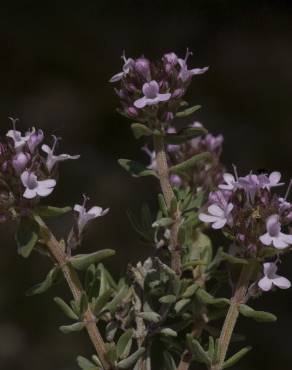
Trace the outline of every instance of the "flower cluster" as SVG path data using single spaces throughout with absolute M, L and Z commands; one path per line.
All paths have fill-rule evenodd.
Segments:
M 44 140 L 44 134 L 42 130 L 37 130 L 33 128 L 24 134 L 16 129 L 16 119 L 11 119 L 13 128 L 7 132 L 6 136 L 0 140 L 0 221 L 3 222 L 9 219 L 14 215 L 19 214 L 25 214 L 39 201 L 40 197 L 46 197 L 52 193 L 56 184 L 57 170 L 57 163 L 69 159 L 77 159 L 80 155 L 72 156 L 66 154 L 56 155 L 55 150 L 59 138 L 53 137 L 53 144 L 52 148 L 45 144 L 39 147 Z
M 284 231 L 289 225 L 292 220 L 292 204 L 286 200 L 291 186 L 291 181 L 284 198 L 279 196 L 272 191 L 272 188 L 284 185 L 281 181 L 281 173 L 274 171 L 270 175 L 264 174 L 255 174 L 251 173 L 243 177 L 238 177 L 228 173 L 224 173 L 224 183 L 219 184 L 217 191 L 210 193 L 207 205 L 207 212 L 200 213 L 199 218 L 202 222 L 210 223 L 213 229 L 224 229 L 225 233 L 233 240 L 233 249 L 240 257 L 264 259 L 268 247 L 273 249 L 276 255 L 281 251 L 286 250 L 292 243 L 292 235 Z M 274 285 L 284 289 L 291 286 L 287 279 L 277 276 L 276 274 L 277 266 L 275 262 L 268 262 L 264 264 L 264 276 L 259 282 L 259 287 L 263 290 L 270 290 Z
M 176 181 L 188 186 L 195 192 L 202 190 L 208 192 L 212 190 L 222 181 L 223 177 L 224 168 L 220 161 L 220 157 L 222 152 L 223 137 L 221 134 L 216 136 L 210 133 L 199 136 L 180 145 L 168 145 L 169 156 L 174 164 L 183 162 L 199 154 L 206 152 L 210 153 L 210 158 L 207 162 L 199 161 L 192 169 L 187 171 L 182 175 Z M 198 122 L 194 122 L 191 127 L 202 127 L 202 125 Z M 176 131 L 172 129 L 174 133 Z
M 128 117 L 137 119 L 141 122 L 154 123 L 158 121 L 163 122 L 170 122 L 181 105 L 182 99 L 185 94 L 193 76 L 201 74 L 207 71 L 209 67 L 189 69 L 187 62 L 191 54 L 188 50 L 184 59 L 180 58 L 173 52 L 164 55 L 160 60 L 153 62 L 143 56 L 137 59 L 127 58 L 123 55 L 122 57 L 124 61 L 123 70 L 111 78 L 109 82 L 116 82 L 120 81 L 120 88 L 115 90 L 121 101 L 122 107 L 121 113 Z
M 168 144 L 166 148 L 168 157 L 168 161 L 170 166 L 186 161 L 196 155 L 206 152 L 210 153 L 210 159 L 208 162 L 200 161 L 190 169 L 179 175 L 173 173 L 170 177 L 170 181 L 172 185 L 177 187 L 184 186 L 189 186 L 195 192 L 201 191 L 208 192 L 218 186 L 223 179 L 224 168 L 220 161 L 220 157 L 222 152 L 223 136 L 221 135 L 214 136 L 213 134 L 209 133 L 208 134 L 202 135 L 185 142 L 182 144 Z M 141 149 L 146 152 L 150 159 L 149 169 L 157 170 L 156 157 L 155 151 L 151 151 L 146 145 Z M 177 132 L 176 128 L 171 126 L 167 129 L 167 133 L 172 134 L 178 133 Z M 195 122 L 190 127 L 203 127 L 199 122 Z

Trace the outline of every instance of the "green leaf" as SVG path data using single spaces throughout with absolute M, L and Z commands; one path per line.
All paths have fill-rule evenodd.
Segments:
M 59 328 L 62 333 L 67 334 L 74 332 L 80 331 L 85 327 L 85 323 L 81 322 L 78 322 L 71 325 L 68 325 L 60 326 L 60 328 Z
M 32 219 L 28 217 L 22 217 L 19 222 L 18 229 L 16 235 L 16 240 L 18 248 L 18 252 L 22 257 L 27 258 L 31 253 L 36 244 L 37 244 L 39 232 L 39 227 L 37 223 Z
M 120 165 L 134 177 L 153 176 L 158 177 L 157 173 L 156 172 L 137 162 L 132 160 L 126 159 L 119 159 L 118 162 Z
M 117 359 L 117 356 L 115 343 L 105 343 L 106 351 L 106 355 L 108 359 L 109 359 L 111 363 L 115 363 Z
M 117 350 L 117 357 L 120 358 L 122 357 L 125 351 L 129 352 L 129 348 L 128 347 L 129 343 L 131 343 L 133 335 L 133 330 L 131 329 L 129 329 L 121 335 L 117 343 L 116 352 Z M 125 357 L 127 357 L 126 355 Z
M 68 317 L 74 320 L 78 320 L 78 317 L 69 305 L 67 305 L 67 303 L 59 297 L 55 297 L 54 300 L 55 302 Z
M 82 356 L 78 356 L 77 358 L 77 362 L 79 366 L 82 370 L 99 370 L 102 368 L 98 367 L 90 361 L 84 357 Z
M 83 318 L 83 316 L 86 311 L 88 307 L 88 298 L 86 293 L 84 292 L 83 291 L 80 299 L 79 306 L 80 317 Z
M 117 363 L 117 368 L 122 369 L 127 369 L 134 365 L 137 361 L 143 354 L 145 352 L 145 348 L 142 347 L 140 348 L 130 356 L 128 358 L 124 359 L 121 361 Z
M 73 209 L 70 207 L 61 207 L 63 208 L 48 206 L 39 206 L 37 209 L 37 213 L 42 217 L 44 218 L 57 217 L 61 215 L 65 214 L 71 211 Z
M 106 326 L 105 330 L 106 338 L 107 341 L 112 342 L 114 339 L 116 333 L 119 327 L 119 325 L 118 323 L 114 321 L 110 321 Z
M 176 303 L 174 308 L 176 312 L 177 313 L 178 313 L 183 310 L 183 309 L 190 301 L 190 299 L 182 299 L 180 300 Z
M 239 312 L 244 316 L 249 318 L 253 318 L 255 321 L 262 322 L 273 322 L 277 321 L 277 317 L 275 315 L 268 312 L 261 311 L 257 311 L 253 309 L 247 305 L 243 304 L 242 303 L 239 307 Z
M 213 359 L 215 351 L 215 345 L 214 338 L 211 336 L 209 336 L 208 354 L 211 359 Z
M 155 221 L 152 225 L 152 227 L 167 227 L 173 224 L 174 222 L 175 221 L 171 218 L 166 217 L 162 218 L 161 218 Z
M 100 250 L 96 252 L 89 254 L 84 254 L 76 255 L 70 258 L 70 262 L 73 267 L 78 270 L 84 270 L 88 268 L 91 264 L 97 263 L 106 258 L 113 256 L 115 253 L 115 251 L 111 249 L 103 249 L 105 250 Z
M 153 134 L 152 130 L 148 127 L 147 126 L 140 123 L 134 123 L 130 125 L 135 138 L 138 139 L 142 137 L 143 136 L 149 136 Z
M 195 155 L 189 159 L 183 162 L 178 164 L 171 167 L 170 167 L 169 171 L 172 173 L 182 173 L 190 169 L 195 166 L 198 162 L 207 161 L 211 159 L 211 154 L 208 152 L 204 152 Z
M 173 358 L 169 352 L 168 351 L 164 351 L 163 354 L 164 364 L 165 370 L 177 370 L 177 367 L 175 362 Z
M 221 254 L 222 259 L 232 264 L 248 264 L 248 260 L 230 255 L 222 251 Z
M 214 297 L 202 288 L 199 288 L 196 293 L 196 295 L 203 303 L 213 305 L 220 307 L 222 307 L 226 306 L 230 304 L 230 302 L 228 299 L 224 298 L 216 298 Z
M 193 338 L 191 334 L 187 334 L 187 343 L 190 350 L 193 355 L 195 360 L 202 363 L 207 364 L 205 365 L 210 366 L 212 361 L 212 360 L 209 355 L 202 347 L 200 343 L 194 338 Z
M 168 211 L 167 207 L 163 194 L 159 193 L 158 196 L 158 200 L 160 208 L 161 211 L 164 217 L 167 217 L 168 215 Z
M 181 144 L 188 140 L 192 139 L 198 136 L 203 135 L 207 133 L 207 130 L 203 127 L 186 127 L 188 128 L 184 128 L 177 133 L 171 134 L 166 134 L 165 138 L 165 142 L 169 144 Z
M 252 348 L 253 347 L 245 347 L 239 351 L 234 355 L 230 357 L 227 361 L 225 361 L 222 367 L 222 369 L 225 369 L 230 367 L 237 363 L 240 359 L 246 355 Z
M 94 314 L 99 315 L 103 310 L 108 302 L 110 297 L 111 297 L 113 291 L 111 290 L 113 289 L 109 289 L 106 291 L 97 298 L 95 302 L 93 312 L 94 310 Z
M 184 298 L 189 298 L 194 295 L 199 288 L 199 286 L 195 283 L 187 287 L 182 296 Z
M 161 317 L 158 313 L 151 311 L 147 312 L 141 312 L 137 314 L 140 317 L 147 321 L 154 322 L 154 323 L 158 323 L 160 321 Z
M 55 267 L 48 273 L 44 281 L 43 282 L 36 285 L 29 289 L 26 293 L 27 296 L 31 296 L 33 295 L 40 294 L 48 290 L 54 283 L 57 279 L 59 271 L 60 270 L 56 267 Z
M 128 286 L 124 286 L 121 290 L 117 292 L 113 299 L 105 306 L 105 309 L 110 311 L 112 313 L 116 312 L 116 311 L 118 308 L 118 306 L 121 302 L 126 296 L 127 295 L 129 290 Z
M 176 296 L 174 295 L 164 295 L 166 296 L 161 296 L 163 297 L 159 298 L 159 302 L 161 303 L 168 304 L 174 303 L 176 300 Z
M 177 332 L 174 330 L 170 328 L 164 328 L 160 330 L 160 333 L 166 336 L 177 337 Z
M 183 111 L 177 112 L 176 115 L 177 118 L 183 118 L 188 116 L 192 114 L 201 108 L 201 106 L 199 105 L 195 105 L 197 106 L 193 106 L 188 108 Z

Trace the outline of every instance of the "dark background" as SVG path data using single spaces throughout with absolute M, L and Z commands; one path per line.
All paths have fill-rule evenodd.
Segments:
M 41 127 L 48 133 L 63 137 L 64 153 L 82 154 L 81 160 L 63 164 L 59 184 L 51 199 L 51 203 L 60 206 L 79 202 L 84 191 L 91 196 L 92 204 L 112 207 L 109 215 L 97 221 L 87 237 L 85 250 L 109 247 L 117 249 L 117 256 L 107 263 L 118 275 L 124 271 L 128 262 L 146 256 L 150 251 L 139 243 L 126 218 L 126 209 L 138 211 L 144 200 L 153 204 L 158 185 L 151 179 L 131 179 L 116 163 L 118 157 L 148 159 L 140 152 L 140 145 L 132 137 L 128 121 L 114 112 L 118 103 L 108 79 L 121 69 L 120 56 L 124 48 L 128 56 L 137 57 L 143 54 L 155 58 L 172 50 L 184 56 L 186 46 L 195 52 L 191 62 L 192 67 L 210 65 L 209 73 L 194 79 L 188 98 L 191 103 L 204 105 L 195 118 L 215 133 L 224 133 L 225 141 L 223 160 L 229 169 L 234 162 L 242 174 L 251 169 L 281 170 L 286 180 L 292 175 L 291 149 L 292 31 L 292 1 L 161 1 L 157 0 L 83 1 L 12 2 L 0 5 L 0 107 L 1 135 L 9 128 L 8 116 L 19 117 L 24 128 L 34 125 Z M 51 299 L 55 294 L 68 295 L 62 287 L 42 296 L 25 297 L 24 291 L 44 277 L 49 267 L 49 262 L 36 255 L 25 261 L 17 255 L 12 228 L 0 227 L 0 370 L 76 370 L 75 358 L 77 354 L 89 355 L 92 351 L 85 334 L 62 335 L 57 326 L 67 321 Z M 277 324 L 258 324 L 242 320 L 240 330 L 248 336 L 247 342 L 255 348 L 236 369 L 263 370 L 291 370 L 292 316 L 292 290 L 269 293 L 256 302 L 256 307 L 274 312 L 280 318 Z M 65 217 L 54 225 L 60 235 L 67 230 L 70 220 Z M 281 267 L 281 271 L 292 279 L 288 257 Z

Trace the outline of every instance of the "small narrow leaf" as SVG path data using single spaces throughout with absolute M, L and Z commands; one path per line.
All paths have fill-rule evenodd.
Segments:
M 117 368 L 122 369 L 127 369 L 133 366 L 137 361 L 143 354 L 145 352 L 145 348 L 141 347 L 135 352 L 127 358 L 117 363 Z
M 69 305 L 67 305 L 67 303 L 59 297 L 55 297 L 54 300 L 55 302 L 68 317 L 74 320 L 78 320 L 78 317 Z
M 96 299 L 93 311 L 94 311 L 95 314 L 98 315 L 101 313 L 108 302 L 112 294 L 112 290 L 110 289 L 109 289 L 106 291 Z
M 86 293 L 84 292 L 83 292 L 80 299 L 79 306 L 80 317 L 83 318 L 83 316 L 86 311 L 88 307 L 88 298 Z
M 158 195 L 158 200 L 160 208 L 161 211 L 164 217 L 167 217 L 168 215 L 168 211 L 166 203 L 163 195 L 161 193 L 159 194 Z
M 177 332 L 174 330 L 170 328 L 164 328 L 160 330 L 160 333 L 166 336 L 177 337 Z
M 47 275 L 45 279 L 42 283 L 40 283 L 29 289 L 26 293 L 27 296 L 31 296 L 33 295 L 40 294 L 48 290 L 54 283 L 57 279 L 59 271 L 59 269 L 57 268 L 53 268 Z
M 116 352 L 117 350 L 117 357 L 120 358 L 122 357 L 129 343 L 132 339 L 133 335 L 133 330 L 131 329 L 129 329 L 121 335 L 117 343 Z
M 190 299 L 182 299 L 178 301 L 175 305 L 175 307 L 174 307 L 176 312 L 178 313 L 183 310 L 183 309 L 190 301 Z
M 133 123 L 131 126 L 131 128 L 135 138 L 138 139 L 142 137 L 143 136 L 149 136 L 153 134 L 152 130 L 148 127 L 147 126 L 140 123 Z
M 138 316 L 144 319 L 144 320 L 152 322 L 157 323 L 160 321 L 161 317 L 158 313 L 154 312 L 141 312 L 137 314 L 139 315 Z
M 60 331 L 65 334 L 68 334 L 74 332 L 80 331 L 85 327 L 85 323 L 81 322 L 78 322 L 71 325 L 68 325 L 60 326 Z
M 225 361 L 222 367 L 222 369 L 225 369 L 230 367 L 234 365 L 243 357 L 253 348 L 251 347 L 245 347 L 239 351 L 234 355 L 230 357 L 227 361 Z
M 122 300 L 123 300 L 128 293 L 129 288 L 126 286 L 125 286 L 118 292 L 117 292 L 113 299 L 105 306 L 105 309 L 110 311 L 112 313 L 116 312 L 117 309 Z
M 77 362 L 79 366 L 82 370 L 100 370 L 100 367 L 98 367 L 90 361 L 84 357 L 82 356 L 78 356 L 77 358 Z
M 57 217 L 67 213 L 71 211 L 73 209 L 70 207 L 61 207 L 63 208 L 48 206 L 39 206 L 37 209 L 37 213 L 42 217 L 44 218 Z
M 212 360 L 209 355 L 202 347 L 200 343 L 194 338 L 193 338 L 191 334 L 188 334 L 187 337 L 187 342 L 188 346 L 196 361 L 206 364 L 207 366 L 211 365 Z
M 182 296 L 184 298 L 188 298 L 194 295 L 196 292 L 200 287 L 196 284 L 195 283 L 187 287 Z
M 165 142 L 169 144 L 181 144 L 185 142 L 198 136 L 203 135 L 207 133 L 207 130 L 203 127 L 186 127 L 179 131 L 180 132 L 174 133 L 166 134 L 165 138 Z
M 244 316 L 250 318 L 254 319 L 255 321 L 262 322 L 273 322 L 277 321 L 277 317 L 273 314 L 268 312 L 261 311 L 257 311 L 253 309 L 247 305 L 243 304 L 241 304 L 239 308 L 240 313 Z
M 96 252 L 90 254 L 86 254 L 74 255 L 76 256 L 70 258 L 70 262 L 72 266 L 78 270 L 84 270 L 88 268 L 91 264 L 97 263 L 106 258 L 113 256 L 115 253 L 115 251 L 111 249 L 103 249 L 105 250 L 100 250 Z
M 177 370 L 177 367 L 175 362 L 173 358 L 169 352 L 168 351 L 164 351 L 163 354 L 165 370 Z
M 224 298 L 216 298 L 214 297 L 202 288 L 199 288 L 196 293 L 197 296 L 203 303 L 213 305 L 220 307 L 222 307 L 226 306 L 230 304 L 230 302 L 228 299 Z
M 183 111 L 177 112 L 176 115 L 177 118 L 183 118 L 188 116 L 192 114 L 201 108 L 201 106 L 199 105 L 195 105 L 197 106 L 193 106 L 188 108 Z
M 39 227 L 37 223 L 32 219 L 28 217 L 22 217 L 19 223 L 18 228 L 16 235 L 16 240 L 18 248 L 18 252 L 22 257 L 27 258 L 31 253 L 33 249 L 37 243 L 39 234 Z
M 156 172 L 137 162 L 132 160 L 126 159 L 119 159 L 118 162 L 121 166 L 122 167 L 134 177 L 153 176 L 158 177 L 157 173 Z
M 185 161 L 174 166 L 170 167 L 169 171 L 173 173 L 181 173 L 186 171 L 190 169 L 199 162 L 211 160 L 211 156 L 209 152 L 202 152 L 204 153 L 197 154 Z
M 166 296 L 161 296 L 163 297 L 159 298 L 159 302 L 161 303 L 168 304 L 174 303 L 176 300 L 176 296 L 174 295 L 164 295 Z
M 211 359 L 213 359 L 215 350 L 215 345 L 214 338 L 211 336 L 209 336 L 208 354 Z
M 246 260 L 246 259 L 233 256 L 222 251 L 221 254 L 222 259 L 232 264 L 248 264 L 248 260 Z
M 175 221 L 171 218 L 168 218 L 164 217 L 166 218 L 161 218 L 155 221 L 152 225 L 152 227 L 167 227 L 173 224 L 174 222 Z

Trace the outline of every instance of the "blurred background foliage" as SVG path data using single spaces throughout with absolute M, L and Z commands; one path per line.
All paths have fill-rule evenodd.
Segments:
M 70 1 L 64 0 L 60 2 L 3 2 L 0 7 L 0 107 L 1 135 L 9 128 L 8 116 L 20 117 L 20 127 L 38 126 L 55 135 L 63 137 L 62 148 L 66 153 L 83 154 L 79 162 L 73 161 L 63 167 L 58 187 L 50 199 L 51 204 L 61 206 L 80 202 L 82 193 L 88 194 L 93 204 L 111 208 L 110 215 L 96 221 L 86 238 L 84 250 L 94 250 L 98 248 L 115 248 L 118 255 L 106 263 L 117 275 L 124 272 L 129 261 L 134 262 L 150 253 L 149 248 L 140 244 L 126 217 L 128 208 L 138 213 L 143 202 L 147 201 L 155 212 L 155 194 L 159 185 L 152 179 L 132 179 L 117 164 L 118 157 L 149 160 L 132 137 L 128 121 L 115 112 L 118 101 L 107 79 L 121 69 L 120 55 L 125 48 L 127 56 L 137 57 L 142 54 L 155 58 L 166 52 L 174 51 L 183 56 L 187 47 L 194 51 L 191 66 L 211 65 L 209 72 L 194 79 L 188 98 L 191 103 L 204 106 L 194 117 L 215 134 L 223 133 L 225 140 L 223 160 L 228 168 L 234 163 L 243 174 L 252 169 L 280 170 L 287 181 L 292 175 L 291 147 L 292 35 L 292 1 L 271 1 L 183 0 L 174 2 L 158 0 L 120 0 Z M 76 370 L 75 356 L 91 354 L 92 350 L 85 334 L 64 336 L 57 328 L 67 320 L 52 301 L 52 296 L 69 294 L 62 285 L 44 296 L 25 297 L 25 290 L 45 276 L 49 262 L 36 254 L 26 261 L 17 256 L 12 227 L 1 225 L 0 253 L 0 370 Z M 248 335 L 248 342 L 255 348 L 236 369 L 263 370 L 291 370 L 292 290 L 268 294 L 256 302 L 257 306 L 275 313 L 280 318 L 277 324 L 256 324 L 243 319 L 238 331 Z M 52 225 L 60 236 L 70 227 L 70 217 L 64 217 Z M 291 268 L 292 258 L 288 258 L 281 268 L 285 276 L 292 278 Z

